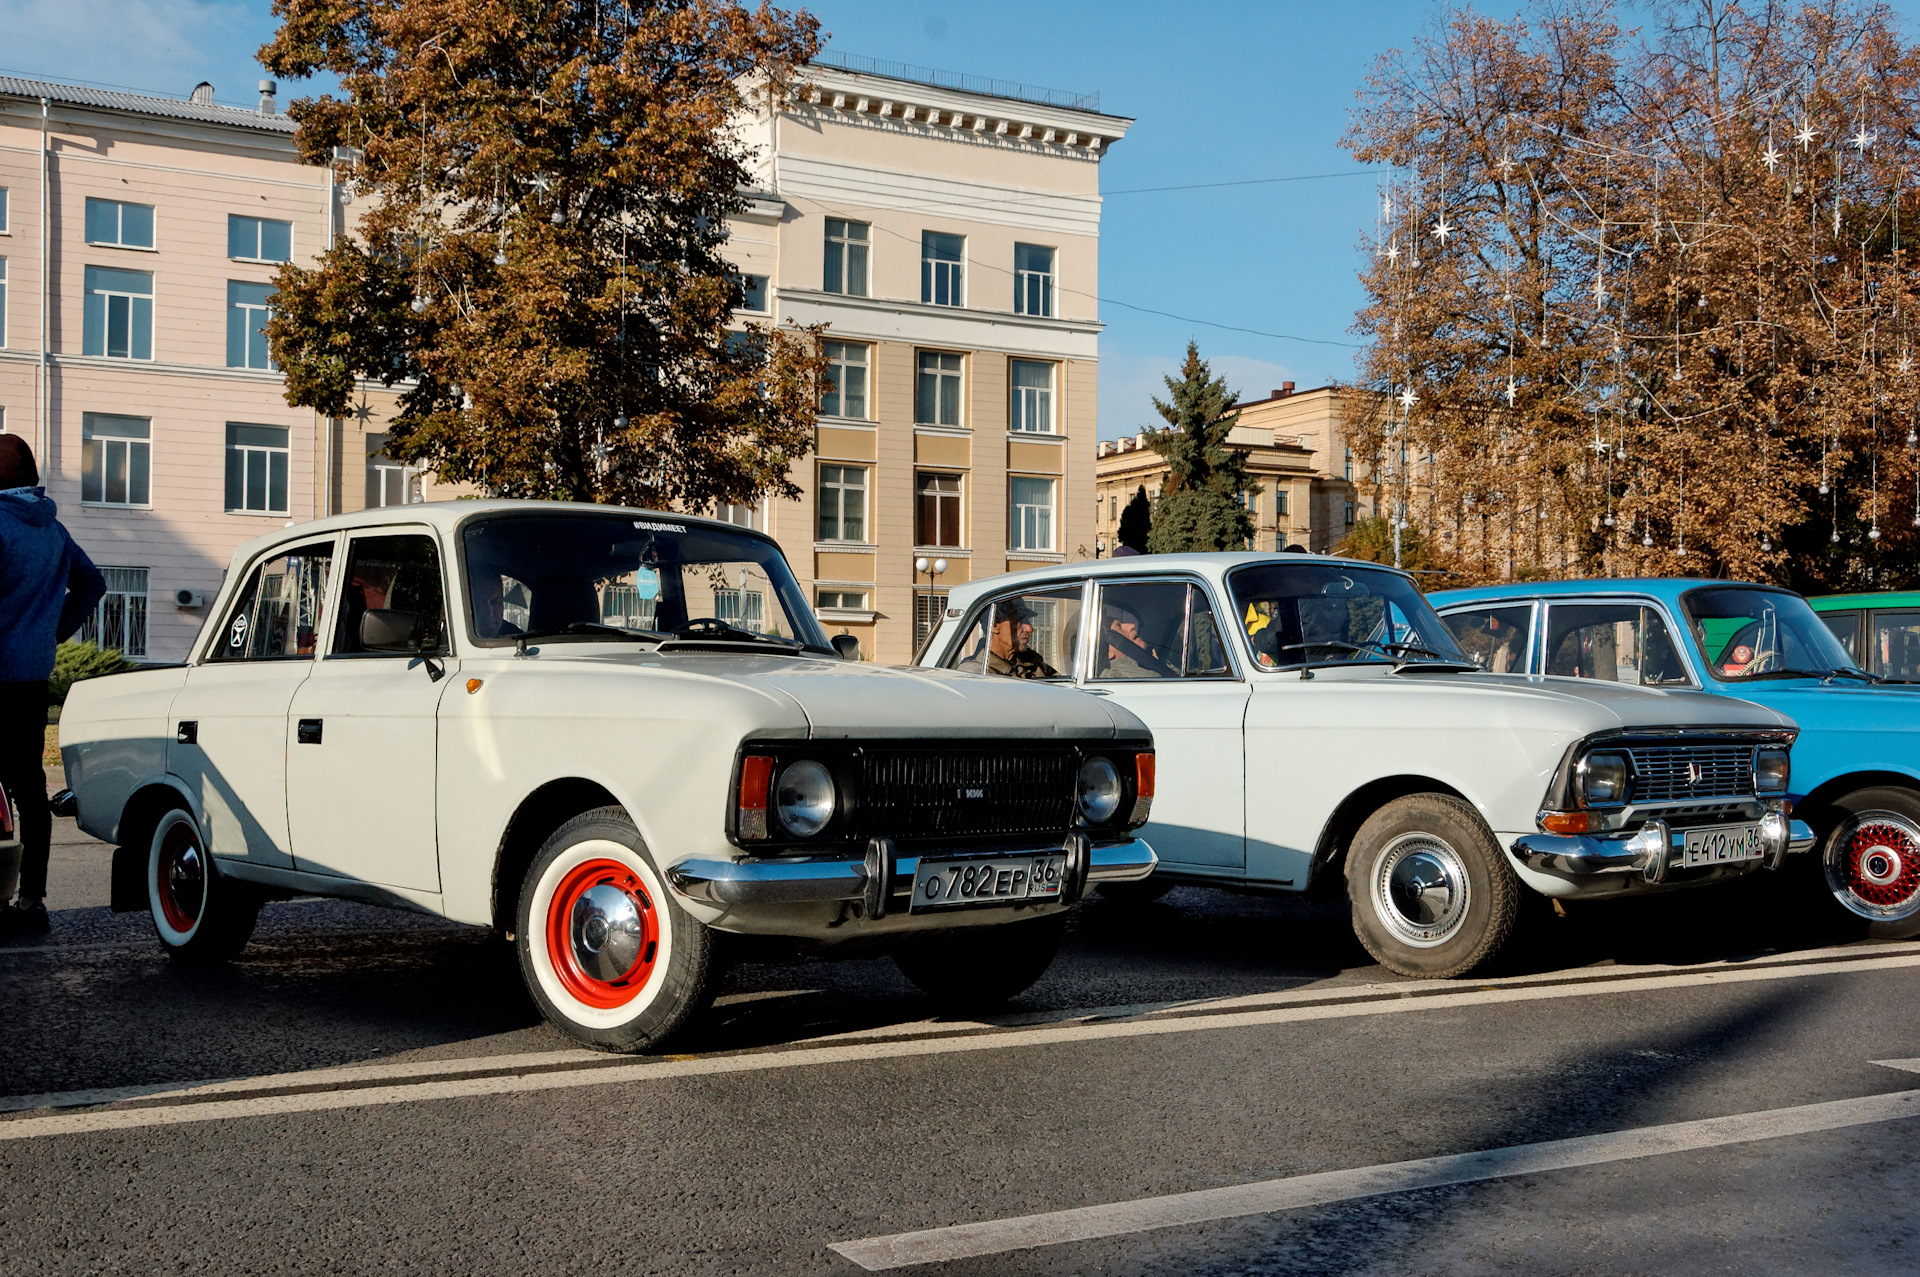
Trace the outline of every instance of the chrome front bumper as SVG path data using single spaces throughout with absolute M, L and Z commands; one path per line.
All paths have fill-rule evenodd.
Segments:
M 674 888 L 691 899 L 720 905 L 746 905 L 862 901 L 866 917 L 881 918 L 910 896 L 920 856 L 899 854 L 889 839 L 871 839 L 863 858 L 790 856 L 728 861 L 691 859 L 670 867 L 666 876 Z M 1148 843 L 1137 838 L 1095 845 L 1082 833 L 1073 833 L 1060 843 L 1010 847 L 959 847 L 928 853 L 941 861 L 1064 851 L 1068 859 L 1068 885 L 1062 903 L 1075 903 L 1090 884 L 1144 879 L 1154 870 L 1158 859 Z
M 1685 832 L 1654 819 L 1634 833 L 1605 836 L 1569 836 L 1538 833 L 1524 835 L 1514 841 L 1512 853 L 1531 869 L 1567 878 L 1583 878 L 1601 875 L 1639 873 L 1650 883 L 1663 882 L 1683 851 Z M 1807 823 L 1788 819 L 1779 812 L 1770 812 L 1761 820 L 1771 847 L 1759 863 L 1778 869 L 1786 855 L 1805 852 L 1812 847 L 1816 838 Z

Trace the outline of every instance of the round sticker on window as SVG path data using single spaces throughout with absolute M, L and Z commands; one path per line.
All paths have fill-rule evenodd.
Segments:
M 232 623 L 230 630 L 229 646 L 235 648 L 243 647 L 248 629 L 248 623 L 247 616 L 243 613 L 236 616 Z

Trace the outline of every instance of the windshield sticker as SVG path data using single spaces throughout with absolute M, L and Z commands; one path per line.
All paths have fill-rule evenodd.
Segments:
M 635 571 L 633 590 L 640 601 L 656 601 L 660 594 L 660 577 L 657 570 L 643 566 Z
M 663 532 L 686 533 L 688 529 L 685 525 L 639 520 L 635 520 L 632 525 L 637 529 Z

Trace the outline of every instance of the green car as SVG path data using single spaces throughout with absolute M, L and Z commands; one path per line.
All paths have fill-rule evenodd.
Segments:
M 1889 681 L 1920 682 L 1920 590 L 1832 595 L 1808 598 L 1810 605 L 1859 666 Z

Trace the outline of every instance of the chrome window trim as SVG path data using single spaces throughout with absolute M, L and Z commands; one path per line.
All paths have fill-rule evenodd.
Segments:
M 1646 607 L 1654 611 L 1668 628 L 1669 641 L 1677 634 L 1685 635 L 1690 641 L 1673 644 L 1691 680 L 1687 685 L 1663 684 L 1658 686 L 1671 690 L 1701 690 L 1702 684 L 1691 641 L 1691 629 L 1675 626 L 1673 615 L 1661 599 L 1644 594 L 1583 595 L 1536 595 L 1496 602 L 1485 599 L 1457 604 L 1440 611 L 1443 619 L 1455 613 L 1503 606 L 1512 607 L 1526 601 L 1533 606 L 1533 632 L 1528 673 L 1535 677 L 1550 677 L 1545 673 L 1547 628 L 1550 606 L 1589 606 L 1613 604 L 1629 604 Z
M 1201 574 L 1187 570 L 1155 574 L 1107 574 L 1087 578 L 1089 584 L 1103 588 L 1110 585 L 1165 583 L 1172 582 L 1196 586 L 1205 592 L 1216 618 L 1232 618 L 1232 612 L 1220 608 L 1218 595 L 1210 588 L 1211 582 Z M 1237 642 L 1229 637 L 1226 642 L 1230 671 L 1227 675 L 1198 675 L 1159 680 L 1113 680 L 1098 683 L 1091 677 L 1092 645 L 1088 644 L 1083 659 L 1084 676 L 1076 681 L 1104 688 L 1118 682 L 1139 682 L 1159 685 L 1198 682 L 1246 682 Z M 1095 600 L 1088 599 L 1090 614 L 1082 624 L 1091 623 L 1097 604 Z M 1183 623 L 1183 639 L 1186 625 L 1190 624 L 1192 599 L 1189 593 L 1186 604 L 1188 620 Z M 1222 633 L 1238 630 L 1238 625 L 1222 627 Z

